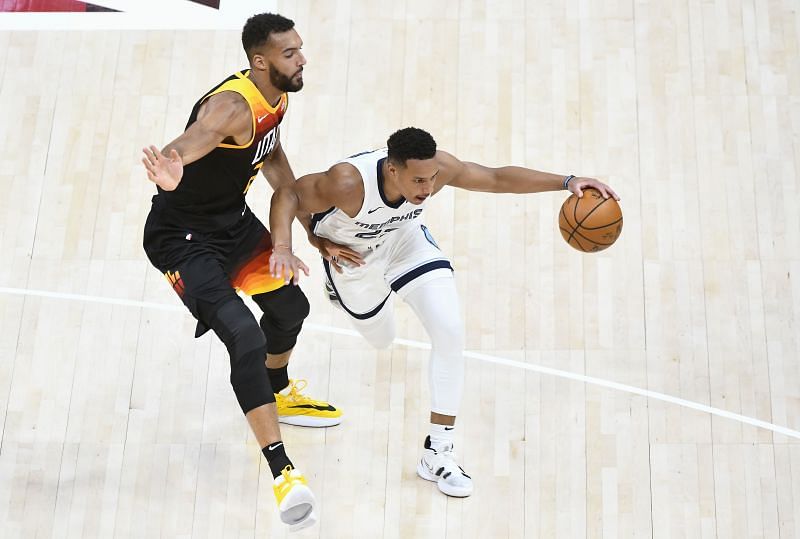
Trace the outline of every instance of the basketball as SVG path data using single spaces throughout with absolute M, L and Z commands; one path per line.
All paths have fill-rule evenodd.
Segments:
M 562 205 L 559 215 L 559 228 L 564 239 L 572 247 L 583 252 L 596 252 L 604 250 L 613 244 L 621 234 L 623 219 L 621 209 L 617 201 L 613 197 L 605 198 L 599 191 L 589 188 L 583 190 L 583 197 L 579 198 L 574 194 L 567 198 Z

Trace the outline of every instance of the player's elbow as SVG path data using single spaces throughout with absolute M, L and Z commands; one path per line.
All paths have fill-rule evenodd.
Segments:
M 273 207 L 279 206 L 285 208 L 296 208 L 298 201 L 297 196 L 291 185 L 286 184 L 276 188 L 272 196 L 271 201 Z

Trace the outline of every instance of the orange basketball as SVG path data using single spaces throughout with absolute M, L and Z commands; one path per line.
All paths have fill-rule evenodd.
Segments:
M 604 198 L 599 191 L 590 188 L 583 190 L 583 197 L 579 198 L 574 194 L 567 198 L 562 205 L 559 217 L 559 227 L 562 235 L 569 245 L 582 252 L 595 252 L 604 250 L 613 244 L 621 233 L 623 222 L 621 209 L 614 197 Z

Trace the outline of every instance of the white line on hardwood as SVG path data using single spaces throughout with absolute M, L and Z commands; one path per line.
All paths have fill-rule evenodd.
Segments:
M 603 379 L 485 354 L 465 350 L 464 357 L 563 378 L 633 394 L 665 402 L 772 431 L 793 438 L 800 439 L 800 431 L 798 431 L 757 419 L 673 396 Z M 38 290 L 0 287 L 0 293 L 19 295 L 71 300 L 171 311 L 184 311 L 183 306 L 141 301 Z M 311 323 L 307 323 L 303 326 L 309 330 L 356 337 L 360 336 L 355 330 Z M 399 338 L 393 342 L 410 348 L 429 349 L 430 343 Z

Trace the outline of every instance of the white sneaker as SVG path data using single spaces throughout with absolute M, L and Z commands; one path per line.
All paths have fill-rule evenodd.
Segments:
M 473 481 L 456 462 L 452 444 L 441 448 L 435 449 L 431 447 L 430 436 L 427 436 L 425 442 L 423 454 L 417 466 L 417 474 L 425 480 L 436 482 L 440 491 L 449 496 L 458 497 L 466 497 L 471 495 L 473 490 Z
M 274 479 L 273 489 L 279 510 L 281 521 L 289 525 L 292 532 L 311 526 L 317 522 L 317 516 L 314 510 L 316 502 L 304 476 L 297 470 L 287 465 L 280 475 Z

